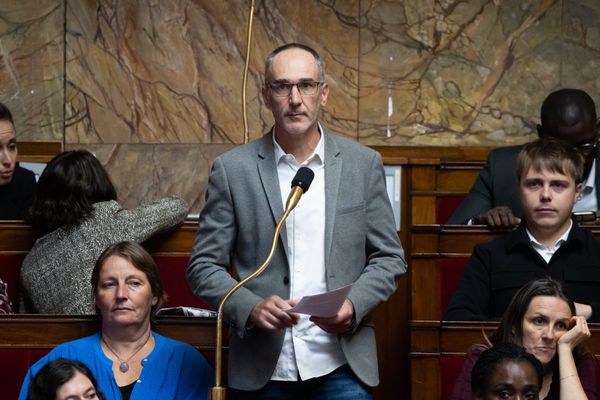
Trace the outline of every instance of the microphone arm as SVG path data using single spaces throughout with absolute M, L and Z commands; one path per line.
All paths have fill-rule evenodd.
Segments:
M 308 167 L 303 167 L 298 170 L 292 182 L 292 188 L 286 202 L 286 206 L 283 214 L 276 227 L 273 237 L 269 254 L 263 264 L 254 272 L 239 282 L 232 288 L 227 293 L 220 302 L 218 308 L 216 331 L 215 366 L 215 386 L 209 389 L 209 400 L 226 400 L 226 388 L 221 386 L 222 354 L 222 339 L 223 309 L 225 304 L 235 292 L 247 283 L 257 277 L 265 271 L 274 256 L 279 235 L 285 221 L 291 212 L 297 205 L 301 197 L 308 189 L 315 174 Z

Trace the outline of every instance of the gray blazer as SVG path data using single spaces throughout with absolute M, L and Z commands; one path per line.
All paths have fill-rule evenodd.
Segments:
M 353 141 L 325 133 L 325 175 L 326 195 L 325 260 L 327 285 L 330 290 L 354 282 L 349 297 L 355 308 L 356 323 L 351 331 L 339 337 L 342 349 L 350 366 L 361 381 L 370 386 L 378 385 L 378 375 L 374 328 L 370 316 L 371 311 L 394 292 L 396 278 L 407 270 L 404 255 L 394 224 L 393 214 L 385 189 L 385 177 L 380 154 Z M 283 212 L 271 133 L 257 140 L 234 149 L 218 157 L 214 163 L 187 274 L 187 278 L 194 292 L 214 308 L 236 281 L 230 276 L 230 266 L 234 265 L 240 278 L 246 277 L 264 262 L 268 254 L 276 224 Z M 268 382 L 275 368 L 284 338 L 284 331 L 245 330 L 251 311 L 257 302 L 271 295 L 289 298 L 289 268 L 286 252 L 286 231 L 282 229 L 277 249 L 271 264 L 263 274 L 235 293 L 224 307 L 224 317 L 231 326 L 229 344 L 229 386 L 240 390 L 257 390 Z

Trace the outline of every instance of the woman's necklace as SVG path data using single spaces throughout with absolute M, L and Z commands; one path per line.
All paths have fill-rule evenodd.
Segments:
M 102 335 L 101 338 L 102 341 L 110 352 L 118 359 L 120 363 L 119 368 L 120 372 L 125 373 L 129 370 L 130 367 L 128 363 L 130 359 L 134 357 L 149 341 L 151 336 L 152 336 L 150 332 L 145 342 L 139 347 L 125 360 L 121 359 L 117 353 L 110 347 Z

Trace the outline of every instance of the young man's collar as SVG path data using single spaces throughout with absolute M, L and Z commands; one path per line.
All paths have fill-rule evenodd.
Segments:
M 569 226 L 565 232 L 556 241 L 553 246 L 554 249 L 556 249 L 566 242 L 569 236 L 571 230 L 573 226 L 573 222 L 572 220 L 568 221 L 570 222 Z M 547 247 L 548 247 L 537 240 L 525 225 L 525 230 L 529 238 L 530 242 L 531 242 L 535 245 L 542 248 Z

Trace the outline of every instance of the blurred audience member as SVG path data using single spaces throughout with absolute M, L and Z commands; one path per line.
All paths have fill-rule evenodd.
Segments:
M 92 373 L 86 365 L 76 360 L 68 360 L 63 358 L 59 358 L 48 363 L 43 367 L 39 371 L 32 379 L 28 389 L 27 400 L 105 400 L 103 393 L 99 392 L 97 383 Z
M 98 160 L 87 150 L 63 152 L 51 160 L 40 177 L 32 205 L 27 220 L 41 236 L 24 260 L 21 271 L 21 280 L 27 312 L 54 314 L 90 314 L 95 311 L 90 293 L 90 276 L 95 260 L 111 244 L 126 240 L 141 242 L 160 231 L 172 228 L 184 221 L 188 210 L 188 204 L 180 198 L 170 197 L 130 210 L 123 209 L 116 200 L 116 193 L 107 173 Z
M 24 218 L 27 210 L 32 202 L 35 185 L 35 176 L 33 172 L 16 165 L 18 153 L 16 135 L 12 114 L 6 106 L 0 103 L 0 220 L 18 220 Z
M 473 398 L 479 400 L 511 399 L 538 400 L 543 377 L 543 367 L 539 361 L 522 347 L 513 343 L 499 343 L 482 352 L 473 367 L 471 378 L 471 387 Z
M 0 279 L 0 314 L 9 314 L 13 313 L 12 304 L 12 303 L 8 295 L 7 286 L 7 284 Z

